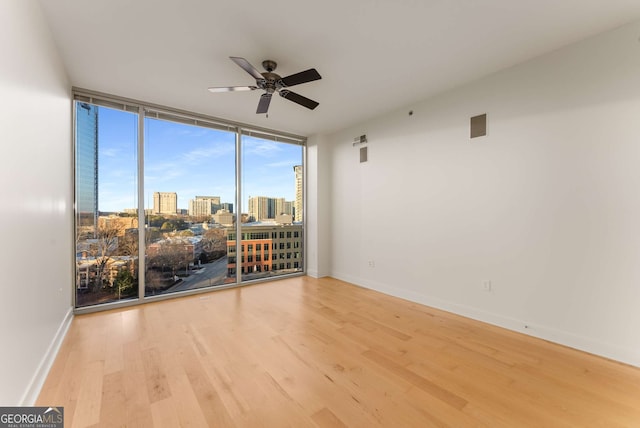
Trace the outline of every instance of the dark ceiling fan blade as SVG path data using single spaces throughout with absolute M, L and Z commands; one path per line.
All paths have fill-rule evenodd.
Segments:
M 235 86 L 233 87 L 212 87 L 208 88 L 209 91 L 214 93 L 221 92 L 244 91 L 248 91 L 257 89 L 257 87 L 255 86 Z
M 271 93 L 266 93 L 262 94 L 257 107 L 256 114 L 268 113 L 267 112 L 271 101 L 272 95 Z
M 282 90 L 278 93 L 283 97 L 298 104 L 308 108 L 312 110 L 316 108 L 319 104 L 319 103 L 310 99 L 293 92 L 286 90 Z
M 263 75 L 245 59 L 240 57 L 230 57 L 230 59 L 236 63 L 236 64 L 242 68 L 248 73 L 253 76 L 256 80 L 259 80 L 264 79 Z
M 321 79 L 320 75 L 316 69 L 312 68 L 301 72 L 284 77 L 280 81 L 283 87 L 288 87 Z

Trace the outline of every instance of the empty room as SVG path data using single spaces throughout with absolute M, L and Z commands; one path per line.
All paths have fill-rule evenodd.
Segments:
M 0 427 L 36 421 L 70 427 L 640 427 L 640 3 L 626 0 L 506 1 L 394 1 L 256 2 L 137 0 L 7 0 L 0 3 L 2 170 L 2 278 L 0 306 Z

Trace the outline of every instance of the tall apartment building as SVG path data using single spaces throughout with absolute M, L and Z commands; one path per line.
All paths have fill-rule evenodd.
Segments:
M 80 225 L 89 226 L 96 226 L 98 217 L 98 107 L 96 106 L 84 103 L 78 103 L 76 111 L 77 118 L 76 139 L 76 157 L 76 193 L 77 209 Z
M 188 213 L 191 216 L 210 216 L 214 214 L 221 208 L 220 197 L 218 196 L 196 196 L 195 199 L 191 199 L 189 202 L 189 206 Z
M 294 212 L 294 208 L 295 202 L 293 201 L 284 201 L 282 209 L 278 212 L 277 213 L 276 217 L 281 214 L 285 214 L 293 216 Z
M 270 218 L 277 218 L 275 217 L 281 214 L 291 214 L 292 206 L 293 206 L 291 202 L 287 201 L 283 198 L 274 198 L 275 200 L 275 207 L 274 216 Z
M 167 214 L 174 215 L 178 213 L 177 206 L 177 192 L 154 192 L 153 197 L 153 214 Z
M 249 215 L 253 220 L 257 222 L 265 220 L 271 220 L 275 219 L 277 215 L 284 214 L 292 214 L 293 204 L 291 201 L 287 201 L 283 198 L 274 198 L 262 196 L 250 197 L 248 204 Z
M 201 200 L 208 201 L 213 205 L 220 206 L 221 204 L 220 200 L 221 200 L 220 196 L 195 196 L 195 200 Z
M 259 221 L 271 218 L 275 218 L 275 199 L 263 196 L 258 196 L 254 197 L 249 197 L 248 204 L 249 217 L 254 221 Z
M 303 165 L 297 165 L 293 167 L 295 175 L 295 188 L 294 215 L 294 220 L 298 222 L 304 221 L 303 220 Z

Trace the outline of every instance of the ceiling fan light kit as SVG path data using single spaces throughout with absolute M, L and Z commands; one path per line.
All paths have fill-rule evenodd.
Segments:
M 231 57 L 229 58 L 253 77 L 256 81 L 255 86 L 212 87 L 207 89 L 212 92 L 250 91 L 260 89 L 265 91 L 260 98 L 256 112 L 258 114 L 267 113 L 273 93 L 276 92 L 282 97 L 307 108 L 313 110 L 320 104 L 315 101 L 293 92 L 285 88 L 321 79 L 320 74 L 313 68 L 284 77 L 280 76 L 274 72 L 277 67 L 277 62 L 270 60 L 266 60 L 261 63 L 266 72 L 260 72 L 245 59 L 240 57 Z

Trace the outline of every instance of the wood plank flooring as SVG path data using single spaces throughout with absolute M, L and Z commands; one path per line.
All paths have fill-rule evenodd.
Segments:
M 628 366 L 327 278 L 296 277 L 284 280 L 75 317 L 36 405 L 64 406 L 66 427 L 526 427 L 640 427 L 640 369 Z

